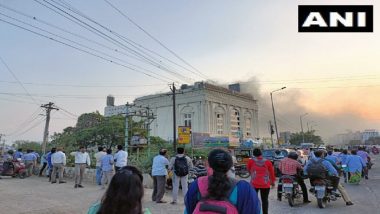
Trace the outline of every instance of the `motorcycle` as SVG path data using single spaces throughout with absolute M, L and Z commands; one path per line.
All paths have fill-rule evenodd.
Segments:
M 314 187 L 314 189 L 312 191 L 317 199 L 317 203 L 319 208 L 325 208 L 328 202 L 337 200 L 337 197 L 332 190 L 334 189 L 330 181 L 323 179 L 314 179 L 312 183 L 312 184 Z
M 247 166 L 244 164 L 238 164 L 234 166 L 235 170 L 235 174 L 242 178 L 248 178 L 250 175 L 249 171 L 247 170 Z
M 8 161 L 3 163 L 3 168 L 1 172 L 1 176 L 5 176 L 18 177 L 21 179 L 23 179 L 28 176 L 27 175 L 25 164 L 22 162 L 20 158 L 16 159 L 18 160 Z
M 302 191 L 300 188 L 300 186 L 293 176 L 286 175 L 282 175 L 284 176 L 281 176 L 279 185 L 282 185 L 282 194 L 285 194 L 285 198 L 289 199 L 288 200 L 289 206 L 293 207 L 295 203 L 294 200 L 294 199 L 299 198 L 302 196 Z

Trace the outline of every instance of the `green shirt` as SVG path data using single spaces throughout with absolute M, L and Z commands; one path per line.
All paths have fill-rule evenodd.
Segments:
M 100 208 L 100 203 L 98 202 L 94 204 L 89 208 L 89 209 L 87 213 L 88 214 L 97 214 L 97 213 Z M 150 210 L 146 208 L 145 210 L 144 208 L 144 214 L 151 214 Z

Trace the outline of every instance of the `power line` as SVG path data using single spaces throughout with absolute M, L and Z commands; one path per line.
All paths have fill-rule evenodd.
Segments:
M 108 62 L 118 65 L 133 71 L 144 74 L 147 76 L 160 80 L 164 82 L 168 82 L 158 77 L 156 77 L 147 73 L 131 67 L 114 61 L 107 58 L 91 52 L 77 47 L 67 43 L 45 35 L 29 29 L 21 26 L 17 24 L 15 24 L 0 18 L 0 21 L 4 22 L 8 24 L 24 30 L 53 41 L 80 51 L 101 59 Z
M 120 39 L 122 40 L 133 47 L 137 50 L 143 53 L 142 54 L 132 49 L 131 49 L 134 53 L 138 54 L 152 63 L 152 62 L 161 69 L 165 71 L 179 75 L 184 79 L 186 80 L 188 79 L 192 80 L 191 78 L 184 76 L 181 74 L 177 72 L 167 68 L 165 68 L 169 66 L 167 65 L 166 65 L 159 60 L 155 58 L 139 48 L 139 47 L 143 47 L 142 45 L 137 43 L 132 40 L 120 35 L 111 29 L 101 24 L 83 13 L 69 4 L 63 1 L 59 1 L 64 3 L 62 4 L 61 4 L 53 0 L 51 0 L 51 1 L 60 6 L 65 8 L 74 13 L 82 17 L 99 26 L 108 32 L 116 36 Z M 152 59 L 156 61 L 153 61 L 145 57 L 144 54 Z M 159 66 L 160 63 L 164 65 L 165 66 Z M 49 3 L 47 3 L 54 7 L 56 7 L 55 6 Z M 85 24 L 89 26 L 86 22 Z M 46 3 L 46 0 L 42 0 L 45 1 Z M 146 49 L 148 48 L 143 48 Z
M 33 101 L 34 103 L 38 105 L 38 102 L 33 98 L 35 97 L 31 96 L 27 89 L 26 89 L 22 83 L 17 77 L 15 74 L 10 68 L 7 64 L 0 55 L 0 59 L 1 61 L 9 72 L 20 85 L 26 93 Z
M 206 79 L 208 79 L 207 76 L 202 73 L 197 69 L 181 57 L 176 53 L 169 48 L 159 40 L 138 24 L 128 16 L 112 4 L 107 0 L 104 0 L 105 2 L 118 12 L 125 18 L 133 24 L 139 29 L 142 31 L 148 36 L 155 41 L 161 46 L 171 53 L 172 54 L 177 58 L 187 65 L 193 69 L 198 72 L 199 75 L 206 77 Z M 191 71 L 192 73 L 196 74 L 196 73 Z
M 110 41 L 115 44 L 115 43 L 119 46 L 120 46 L 124 49 L 144 59 L 152 65 L 160 69 L 170 73 L 175 77 L 182 76 L 180 77 L 186 79 L 188 78 L 176 72 L 171 71 L 163 66 L 159 65 L 159 63 L 155 62 L 137 51 L 125 45 L 121 42 L 110 36 L 99 30 L 87 23 L 74 16 L 63 9 L 62 9 L 51 3 L 46 1 L 47 0 L 43 0 L 44 2 L 50 5 L 50 6 L 47 5 L 42 3 L 38 0 L 34 0 L 34 1 L 47 8 L 64 17 L 77 24 L 78 24 L 88 30 L 88 27 L 91 29 L 90 31 L 94 33 L 94 31 L 96 31 L 95 35 L 101 36 L 101 37 Z M 83 16 L 79 13 L 76 13 L 79 15 L 91 21 L 100 26 L 109 32 L 111 33 L 114 31 L 112 31 L 100 24 L 85 16 Z M 75 21 L 70 18 L 69 19 L 66 15 L 71 17 L 76 20 L 77 21 Z M 71 11 L 73 10 L 68 9 Z M 85 25 L 86 27 L 82 26 Z M 62 14 L 63 13 L 67 15 Z M 78 23 L 79 22 L 83 24 Z
M 45 83 L 25 82 L 21 82 L 25 85 L 47 86 L 58 87 L 69 87 L 88 88 L 129 88 L 148 87 L 161 86 L 165 85 L 166 86 L 168 84 L 152 84 L 132 85 L 94 85 L 88 84 L 90 85 L 82 84 L 70 84 L 50 83 Z M 18 82 L 12 81 L 6 81 L 0 80 L 0 83 L 17 84 L 18 84 Z

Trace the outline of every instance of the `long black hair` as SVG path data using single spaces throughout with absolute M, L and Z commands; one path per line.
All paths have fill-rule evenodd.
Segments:
M 208 188 L 208 197 L 214 199 L 218 200 L 222 200 L 228 197 L 228 193 L 230 189 L 232 184 L 231 180 L 227 177 L 227 173 L 233 165 L 232 157 L 229 153 L 223 150 L 219 149 L 215 149 L 209 153 L 208 159 L 209 165 L 213 170 L 213 174 L 209 177 Z
M 136 167 L 130 166 L 125 166 L 118 171 L 113 177 L 106 192 L 102 198 L 101 205 L 97 214 L 116 214 L 120 213 L 137 214 L 142 214 L 142 201 L 144 194 L 143 181 L 143 177 L 140 171 Z

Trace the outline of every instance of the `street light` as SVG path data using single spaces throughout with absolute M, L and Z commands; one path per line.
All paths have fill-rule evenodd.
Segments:
M 302 140 L 303 138 L 302 142 L 305 143 L 304 134 L 303 128 L 302 117 L 306 116 L 307 114 L 308 116 L 308 113 L 304 113 L 306 114 L 300 115 L 300 121 L 302 136 Z
M 272 105 L 273 116 L 274 118 L 274 122 L 276 134 L 277 144 L 279 144 L 279 138 L 277 124 L 276 119 L 274 106 L 273 102 L 273 98 L 272 94 L 275 92 L 285 89 L 287 88 L 285 87 L 281 87 L 283 88 L 277 89 L 275 90 L 270 92 L 271 101 Z

